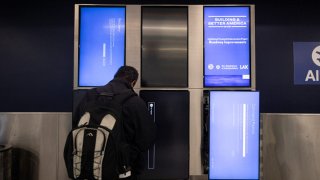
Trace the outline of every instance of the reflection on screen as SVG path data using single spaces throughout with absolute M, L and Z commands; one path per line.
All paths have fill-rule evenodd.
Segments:
M 210 140 L 209 147 L 209 179 L 250 179 L 255 180 L 259 179 L 259 92 L 242 92 L 210 91 L 210 129 L 209 136 Z
M 204 7 L 204 87 L 246 87 L 250 86 L 250 19 L 250 7 L 208 7 Z
M 95 6 L 89 7 L 80 7 L 79 53 L 79 59 L 78 80 L 79 86 L 99 86 L 104 85 L 111 80 L 119 67 L 124 65 L 125 57 L 125 7 L 107 7 Z

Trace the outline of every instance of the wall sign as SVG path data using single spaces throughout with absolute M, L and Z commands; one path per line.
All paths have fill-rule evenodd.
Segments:
M 312 85 L 316 85 L 320 84 L 320 78 L 319 74 L 320 66 L 320 42 L 294 42 L 293 44 L 294 56 L 294 84 L 297 85 L 305 85 L 307 84 Z

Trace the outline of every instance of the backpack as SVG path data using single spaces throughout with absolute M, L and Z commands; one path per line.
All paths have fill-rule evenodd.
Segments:
M 129 144 L 124 139 L 123 125 L 122 108 L 122 104 L 131 97 L 137 95 L 132 90 L 116 94 L 103 92 L 101 93 L 95 92 L 93 100 L 87 102 L 84 115 L 82 115 L 77 126 L 70 131 L 67 137 L 64 149 L 64 158 L 69 178 L 76 179 L 100 180 L 105 179 L 112 180 L 131 176 L 131 168 L 129 162 Z

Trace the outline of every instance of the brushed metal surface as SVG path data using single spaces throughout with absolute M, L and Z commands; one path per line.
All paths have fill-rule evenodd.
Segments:
M 40 180 L 44 179 L 49 180 L 64 180 L 68 179 L 63 159 L 63 149 L 66 136 L 71 127 L 71 113 L 43 113 L 37 112 L 33 113 L 0 113 L 0 144 L 10 144 L 18 155 L 13 163 L 19 163 L 17 173 L 20 174 L 17 179 L 23 179 Z M 22 177 L 27 176 L 29 177 Z
M 144 6 L 141 11 L 142 27 L 142 46 L 141 63 L 142 67 L 141 72 L 141 85 L 145 87 L 188 87 L 188 6 L 151 6 L 153 7 Z
M 12 149 L 10 145 L 0 145 L 0 179 L 3 180 L 11 180 L 12 178 Z
M 189 179 L 192 180 L 208 180 L 208 175 L 206 174 L 204 175 L 191 175 Z
M 197 88 L 202 89 L 203 87 L 203 6 L 201 5 L 190 5 L 189 8 L 189 17 L 188 21 L 189 27 L 188 33 L 189 45 L 188 55 L 189 59 L 189 88 Z
M 250 18 L 251 24 L 251 35 L 250 33 L 251 39 L 251 76 L 252 90 L 256 90 L 256 50 L 255 29 L 255 5 L 250 5 L 250 9 L 251 19 Z
M 320 158 L 319 154 L 320 148 L 320 144 L 318 140 L 320 124 L 320 114 L 270 114 L 262 113 L 261 116 L 263 123 L 263 137 L 262 141 L 263 147 L 262 155 L 263 175 L 263 179 L 268 180 L 299 180 L 303 179 L 310 180 L 317 180 L 320 175 L 319 168 L 319 162 Z M 27 150 L 35 156 L 33 157 L 39 159 L 39 173 L 36 177 L 49 180 L 57 179 L 62 180 L 67 178 L 62 155 L 62 151 L 67 133 L 71 127 L 71 113 L 0 113 L 0 144 L 10 144 L 14 147 L 18 147 Z M 200 159 L 199 150 L 198 138 L 199 131 L 197 119 L 197 113 L 191 113 L 190 116 L 190 128 L 194 126 L 194 130 L 190 132 L 190 148 L 193 155 L 190 155 L 190 174 L 193 175 L 201 175 L 198 164 Z M 190 92 L 197 98 L 191 99 L 194 111 L 200 95 L 196 89 Z M 201 179 L 205 176 L 199 176 Z M 195 176 L 190 179 L 199 177 Z
M 132 66 L 136 68 L 138 72 L 142 72 L 140 71 L 141 63 L 141 12 L 141 6 L 139 5 L 129 5 L 131 6 L 126 6 L 126 14 L 127 12 L 126 21 L 126 65 L 128 65 Z M 135 86 L 135 88 L 140 88 L 141 76 L 142 75 L 139 75 L 138 80 Z
M 201 131 L 202 133 L 201 118 L 200 120 L 202 109 L 202 104 L 201 100 L 203 95 L 202 96 L 203 91 L 199 89 L 191 89 L 190 91 L 189 89 L 190 95 L 190 110 L 189 131 L 190 150 L 189 159 L 189 174 L 192 175 L 199 175 L 203 174 L 202 166 L 201 161 Z
M 70 113 L 67 113 L 63 114 L 59 114 L 58 125 L 58 150 L 57 167 L 58 172 L 57 177 L 58 177 L 57 180 L 66 180 L 68 176 L 67 173 L 65 163 L 64 164 L 63 152 L 66 139 L 67 136 L 72 127 L 71 118 L 72 120 L 72 114 Z
M 78 17 L 79 11 L 79 5 L 76 4 L 74 8 L 75 12 L 74 25 L 74 48 L 74 76 L 73 89 L 77 89 L 78 83 L 78 70 L 79 64 L 78 60 L 79 56 L 78 55 L 79 51 L 78 47 L 79 43 L 79 15 Z
M 319 139 L 320 135 L 320 114 L 268 114 L 268 113 L 261 116 L 263 123 L 263 180 L 319 180 L 320 174 L 320 143 Z

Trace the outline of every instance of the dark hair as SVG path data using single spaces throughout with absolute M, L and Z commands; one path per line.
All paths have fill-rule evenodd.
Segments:
M 134 67 L 128 66 L 121 66 L 118 70 L 114 76 L 114 78 L 119 78 L 125 80 L 129 83 L 131 83 L 136 80 L 138 79 L 138 72 Z

